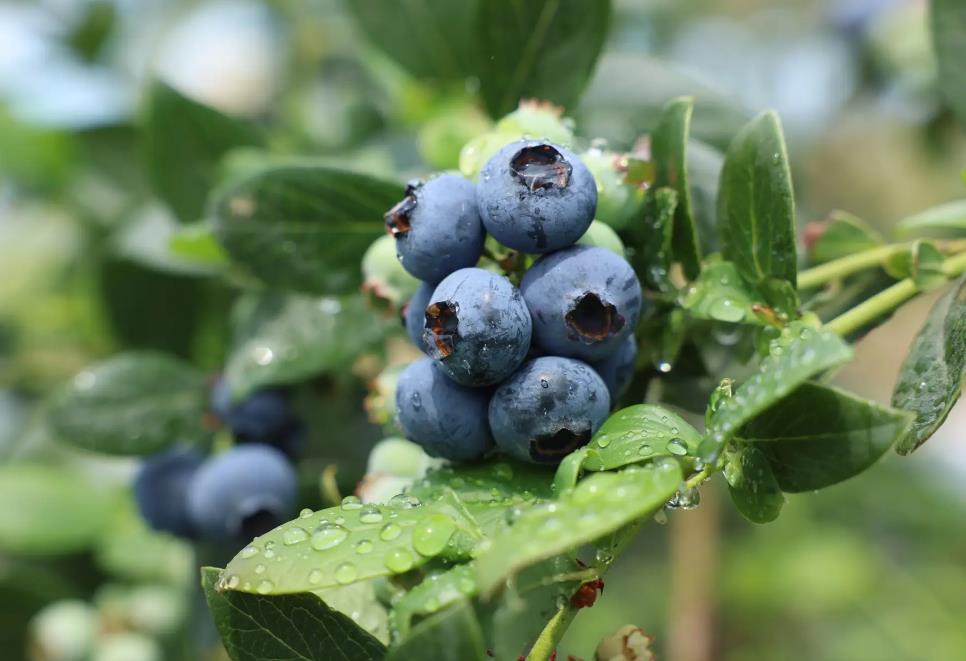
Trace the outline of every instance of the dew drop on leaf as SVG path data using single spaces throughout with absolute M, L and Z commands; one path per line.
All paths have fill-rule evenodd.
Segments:
M 231 575 L 228 579 L 226 584 L 229 589 L 234 589 L 238 587 L 240 580 L 237 575 Z
M 726 322 L 736 322 L 740 321 L 745 317 L 744 312 L 739 305 L 730 299 L 726 298 L 721 298 L 714 301 L 709 307 L 708 312 L 712 318 Z
M 299 516 L 301 518 L 308 518 L 312 516 L 313 512 L 310 508 L 305 508 L 300 511 Z
M 304 541 L 308 538 L 308 533 L 302 528 L 297 526 L 287 529 L 283 534 L 283 543 L 286 545 L 292 545 L 300 543 Z
M 266 568 L 264 564 L 259 564 L 255 566 L 254 571 L 255 574 L 263 574 L 266 570 Z
M 313 569 L 310 573 L 308 578 L 309 584 L 316 585 L 322 582 L 323 578 L 323 572 L 318 569 Z
M 374 546 L 371 540 L 366 539 L 362 539 L 355 544 L 355 550 L 357 554 L 364 555 L 370 553 L 373 549 Z
M 401 534 L 402 530 L 400 526 L 391 522 L 384 525 L 379 534 L 380 539 L 384 541 L 390 541 L 397 538 Z
M 672 438 L 667 444 L 667 450 L 673 454 L 679 456 L 683 456 L 688 454 L 688 448 L 682 439 L 678 438 Z
M 256 587 L 256 591 L 260 594 L 267 594 L 271 592 L 274 588 L 274 583 L 271 581 L 267 579 L 260 581 Z
M 250 545 L 243 548 L 240 553 L 240 557 L 244 559 L 248 559 L 253 557 L 259 553 L 258 549 L 255 547 Z
M 412 568 L 414 561 L 412 554 L 407 549 L 397 548 L 390 551 L 385 555 L 384 562 L 385 566 L 391 571 L 395 573 L 401 573 L 407 571 Z
M 373 524 L 381 522 L 383 517 L 377 506 L 372 505 L 368 505 L 360 512 L 359 519 L 362 524 Z
M 341 502 L 341 509 L 347 511 L 359 509 L 362 507 L 362 503 L 358 496 L 350 495 L 343 498 Z
M 319 527 L 313 534 L 311 538 L 311 545 L 313 549 L 320 551 L 332 548 L 343 542 L 348 536 L 348 531 L 340 525 L 332 523 L 326 523 Z
M 444 515 L 437 514 L 428 517 L 419 522 L 412 532 L 413 546 L 419 554 L 430 557 L 439 554 L 445 547 L 451 536 L 456 531 L 456 526 L 452 519 Z
M 335 578 L 338 583 L 342 585 L 346 585 L 355 581 L 358 576 L 358 571 L 355 565 L 349 562 L 344 562 L 337 567 L 335 571 Z

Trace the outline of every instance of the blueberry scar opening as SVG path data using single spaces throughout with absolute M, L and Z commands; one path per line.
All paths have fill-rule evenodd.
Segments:
M 591 430 L 587 428 L 577 431 L 566 428 L 562 428 L 553 433 L 540 435 L 530 440 L 529 447 L 529 455 L 534 461 L 541 463 L 556 464 L 565 456 L 578 448 L 587 444 L 591 437 Z
M 602 341 L 622 329 L 626 320 L 617 312 L 616 306 L 602 300 L 598 295 L 588 292 L 579 297 L 574 305 L 565 316 L 565 320 L 569 328 L 576 332 L 584 341 L 593 342 Z
M 572 166 L 556 148 L 546 144 L 523 148 L 514 155 L 510 163 L 510 170 L 513 176 L 532 192 L 542 189 L 563 188 L 568 186 L 572 172 Z
M 393 206 L 384 216 L 385 225 L 387 233 L 396 238 L 406 234 L 411 230 L 411 224 L 410 217 L 417 205 L 417 200 L 414 187 L 408 187 L 404 198 Z
M 424 335 L 436 359 L 442 359 L 452 354 L 459 339 L 458 328 L 458 305 L 449 301 L 434 302 L 427 306 L 425 313 Z
M 252 539 L 268 532 L 277 526 L 280 522 L 275 512 L 266 508 L 260 508 L 242 518 L 239 532 L 241 537 L 245 539 Z

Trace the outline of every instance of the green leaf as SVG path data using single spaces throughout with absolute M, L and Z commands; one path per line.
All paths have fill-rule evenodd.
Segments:
M 145 583 L 158 582 L 172 584 L 180 584 L 196 570 L 195 558 L 190 543 L 185 540 L 150 529 L 137 510 L 132 499 L 126 499 L 106 530 L 101 531 L 94 550 L 95 559 L 99 568 L 117 578 L 129 581 Z
M 174 235 L 168 240 L 168 249 L 175 256 L 197 265 L 212 268 L 222 268 L 228 265 L 228 258 L 224 250 L 214 236 L 212 227 L 207 223 L 195 223 L 193 224 L 179 226 Z
M 550 472 L 544 467 L 507 460 L 502 460 L 498 462 L 460 465 L 446 465 L 433 469 L 424 477 L 414 483 L 407 493 L 425 501 L 436 500 L 450 491 L 456 494 L 461 502 L 468 506 L 479 504 L 511 504 L 549 499 L 552 495 Z
M 542 2 L 520 2 L 516 0 L 484 0 L 479 3 L 476 28 L 479 41 L 478 50 L 477 75 L 484 104 L 491 116 L 499 117 L 515 109 L 522 98 L 537 98 L 567 107 L 574 105 L 591 76 L 607 35 L 611 16 L 611 0 L 598 0 L 589 4 L 578 0 L 546 0 Z
M 341 299 L 325 297 L 321 298 L 275 291 L 265 291 L 239 299 L 232 315 L 235 336 L 225 369 L 226 378 L 236 396 L 241 397 L 258 387 L 270 384 L 296 383 L 323 372 L 347 369 L 357 357 L 384 337 L 388 329 L 388 320 L 375 315 L 366 306 L 360 296 L 352 296 Z
M 771 278 L 782 279 L 794 284 L 796 280 L 795 206 L 787 152 L 779 120 L 774 112 L 768 111 L 755 118 L 736 135 L 728 149 L 721 174 L 718 204 L 718 230 L 722 240 L 724 257 L 735 263 L 742 276 L 752 283 Z
M 221 585 L 227 589 L 264 594 L 280 594 L 325 589 L 381 576 L 403 573 L 420 566 L 434 558 L 466 559 L 482 535 L 477 523 L 451 491 L 442 498 L 425 506 L 411 496 L 397 496 L 387 505 L 365 505 L 349 500 L 341 506 L 314 512 L 306 510 L 297 518 L 256 539 L 231 560 L 223 572 Z
M 927 234 L 962 236 L 966 233 L 966 199 L 943 204 L 923 211 L 908 217 L 897 223 L 895 230 L 897 236 L 902 237 L 917 236 Z
M 480 625 L 470 603 L 464 599 L 445 609 L 429 616 L 414 627 L 410 635 L 397 646 L 391 647 L 385 661 L 410 661 L 416 659 L 431 659 L 435 661 L 487 661 L 486 647 Z
M 473 72 L 476 57 L 475 50 L 476 41 L 474 27 L 477 11 L 477 1 L 453 2 L 449 0 L 353 0 L 341 4 L 347 9 L 373 46 L 384 52 L 395 63 L 417 78 L 447 81 L 460 81 Z
M 896 450 L 901 454 L 908 454 L 920 446 L 939 428 L 960 396 L 966 380 L 966 275 L 933 305 L 923 327 L 915 339 L 901 369 L 892 399 L 892 405 L 916 413 L 916 419 L 910 434 L 901 440 Z
M 473 597 L 477 594 L 477 587 L 475 578 L 476 568 L 472 561 L 440 572 L 432 572 L 418 584 L 403 594 L 393 602 L 393 608 L 390 617 L 395 631 L 400 639 L 406 639 L 409 635 L 411 624 L 414 617 L 429 615 L 457 602 Z
M 583 480 L 571 491 L 560 495 L 558 500 L 525 510 L 509 529 L 491 539 L 477 559 L 477 578 L 482 594 L 491 593 L 504 581 L 526 567 L 598 539 L 659 508 L 677 489 L 682 479 L 682 469 L 675 459 L 662 458 L 641 467 L 634 466 L 619 472 L 596 473 Z
M 233 661 L 382 661 L 387 650 L 378 640 L 362 629 L 347 616 L 329 608 L 318 596 L 309 593 L 278 597 L 269 597 L 230 591 L 222 592 L 217 587 L 220 572 L 217 568 L 205 567 L 202 571 L 202 584 L 209 607 L 226 650 Z
M 192 223 L 202 219 L 208 194 L 217 182 L 217 170 L 222 157 L 233 148 L 260 144 L 262 139 L 259 131 L 249 122 L 226 115 L 212 108 L 187 98 L 162 82 L 156 80 L 150 88 L 142 130 L 149 177 L 156 194 L 165 201 L 181 222 Z
M 207 387 L 203 373 L 184 362 L 163 354 L 147 352 L 133 352 L 117 355 L 78 374 L 53 397 L 48 414 L 48 420 L 56 436 L 62 441 L 93 451 L 121 455 L 143 455 L 155 453 L 173 444 L 195 442 L 207 436 L 202 422 L 207 408 Z
M 817 374 L 849 360 L 853 351 L 840 337 L 828 331 L 812 329 L 801 323 L 795 322 L 784 329 L 779 337 L 771 342 L 770 355 L 763 360 L 757 373 L 750 377 L 736 389 L 734 397 L 720 399 L 716 409 L 711 413 L 708 436 L 701 446 L 700 453 L 705 460 L 716 458 L 723 445 L 738 432 L 741 427 L 790 393 L 803 383 Z
M 383 230 L 383 214 L 403 196 L 404 188 L 399 184 L 319 165 L 302 164 L 282 166 L 262 171 L 230 187 L 219 195 L 214 206 L 215 233 L 232 260 L 272 287 L 314 294 L 329 294 L 350 291 L 360 284 L 359 262 L 366 248 Z
M 782 490 L 788 492 L 800 492 L 824 488 L 854 476 L 870 467 L 900 438 L 908 431 L 912 423 L 912 415 L 907 412 L 885 407 L 837 389 L 813 383 L 806 383 L 743 426 L 740 434 L 741 438 L 755 443 L 767 459 Z
M 674 286 L 669 277 L 673 260 L 673 250 L 672 246 L 674 215 L 677 202 L 677 194 L 672 188 L 658 188 L 648 193 L 644 200 L 640 215 L 640 224 L 632 227 L 628 230 L 633 236 L 634 253 L 632 257 L 635 269 L 642 277 L 643 283 L 646 287 L 659 291 L 673 291 Z
M 830 261 L 882 245 L 883 241 L 878 232 L 856 216 L 844 211 L 837 210 L 831 212 L 827 220 L 821 223 L 814 224 L 821 233 L 808 248 L 810 263 L 818 264 Z M 806 229 L 806 238 L 809 233 Z
M 348 616 L 359 626 L 379 640 L 382 644 L 388 644 L 390 639 L 389 620 L 389 612 L 380 600 L 375 581 L 361 581 L 349 585 L 315 592 L 330 608 Z
M 639 404 L 615 412 L 605 421 L 587 447 L 587 455 L 583 462 L 583 468 L 592 471 L 610 470 L 661 456 L 680 456 L 695 454 L 702 438 L 701 434 L 677 414 L 657 405 Z
M 668 186 L 677 192 L 677 205 L 674 210 L 673 243 L 674 259 L 682 264 L 685 275 L 690 279 L 696 278 L 700 271 L 700 251 L 691 202 L 691 195 L 688 177 L 687 148 L 694 102 L 690 96 L 671 99 L 663 109 L 660 120 L 651 135 L 653 156 L 657 169 L 655 186 Z
M 723 472 L 729 487 L 729 491 L 736 508 L 752 523 L 767 523 L 777 518 L 785 502 L 785 498 L 765 455 L 755 445 L 741 445 L 727 455 Z
M 757 293 L 743 281 L 737 266 L 731 262 L 718 262 L 706 266 L 699 276 L 685 292 L 680 304 L 694 317 L 732 323 L 748 323 L 761 324 L 766 322 L 755 313 L 755 305 L 764 305 L 764 297 Z
M 29 555 L 53 555 L 80 551 L 91 547 L 108 523 L 112 510 L 113 501 L 109 494 L 82 478 L 80 474 L 67 468 L 32 464 L 9 463 L 0 467 L 0 502 L 5 503 L 0 509 L 0 552 Z
M 938 65 L 939 88 L 941 93 L 952 108 L 962 126 L 966 129 L 966 71 L 963 67 L 963 63 L 966 59 L 966 6 L 959 0 L 931 0 L 931 29 Z
M 885 267 L 889 274 L 898 279 L 911 278 L 919 290 L 927 291 L 943 285 L 949 281 L 942 266 L 946 256 L 931 242 L 924 240 L 917 240 L 908 251 L 898 252 L 888 259 Z

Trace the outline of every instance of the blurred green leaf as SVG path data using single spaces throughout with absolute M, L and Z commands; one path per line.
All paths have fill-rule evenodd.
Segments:
M 155 81 L 149 89 L 142 129 L 148 172 L 154 191 L 171 209 L 181 222 L 192 223 L 203 219 L 207 197 L 217 182 L 218 166 L 223 156 L 233 148 L 256 145 L 262 142 L 261 134 L 250 122 L 226 115 L 210 107 L 189 99 L 161 81 Z
M 348 585 L 315 592 L 329 607 L 343 614 L 350 616 L 355 623 L 379 640 L 382 644 L 388 644 L 390 636 L 387 607 L 378 599 L 375 581 L 361 581 Z
M 504 581 L 529 566 L 598 539 L 659 508 L 677 490 L 682 478 L 682 470 L 676 460 L 661 458 L 642 467 L 633 466 L 622 471 L 596 473 L 583 480 L 571 491 L 560 495 L 558 500 L 525 510 L 509 529 L 493 538 L 477 558 L 477 579 L 482 593 L 491 593 Z
M 228 265 L 228 258 L 224 250 L 215 238 L 212 227 L 207 223 L 197 223 L 193 224 L 180 226 L 168 242 L 168 249 L 175 256 L 200 266 L 215 268 L 222 268 Z
M 448 490 L 454 492 L 465 505 L 496 503 L 510 504 L 552 497 L 550 474 L 546 467 L 509 460 L 502 460 L 497 462 L 441 466 L 433 469 L 409 488 L 406 492 L 426 501 L 438 498 Z
M 226 362 L 225 374 L 235 396 L 242 397 L 257 388 L 265 385 L 295 383 L 324 372 L 346 369 L 364 351 L 370 348 L 386 335 L 389 320 L 373 315 L 360 296 L 337 298 L 320 298 L 274 291 L 248 294 L 237 302 L 232 317 L 234 339 L 232 348 Z
M 230 591 L 222 592 L 216 587 L 220 572 L 217 568 L 205 567 L 202 571 L 202 586 L 216 626 L 226 650 L 233 661 L 278 661 L 283 659 L 297 661 L 382 661 L 385 655 L 385 647 L 375 638 L 354 623 L 350 617 L 329 608 L 321 598 L 311 593 L 269 597 Z
M 47 192 L 54 192 L 66 183 L 76 163 L 77 152 L 74 135 L 26 124 L 10 116 L 4 108 L 0 107 L 0 172 L 11 181 L 26 187 Z
M 431 659 L 435 661 L 487 661 L 486 647 L 481 629 L 471 604 L 464 599 L 442 610 L 429 616 L 414 626 L 408 638 L 404 639 L 399 645 L 391 647 L 386 657 L 386 661 L 408 661 L 416 659 Z
M 853 352 L 846 342 L 831 332 L 813 329 L 797 322 L 785 327 L 780 337 L 771 342 L 770 355 L 763 360 L 758 371 L 738 387 L 733 397 L 720 399 L 716 407 L 711 413 L 708 428 L 708 437 L 702 444 L 700 451 L 703 458 L 709 460 L 717 456 L 724 443 L 738 433 L 742 426 L 785 397 L 803 383 L 817 374 L 849 360 Z
M 819 228 L 820 234 L 808 248 L 810 263 L 819 264 L 860 252 L 883 244 L 882 237 L 871 227 L 856 216 L 844 211 L 836 210 L 831 212 L 827 220 L 821 223 L 814 224 Z
M 962 67 L 966 59 L 966 5 L 960 0 L 931 0 L 931 19 L 930 23 L 939 71 L 939 88 L 941 93 L 952 108 L 962 126 L 966 129 L 966 68 Z
M 722 239 L 724 257 L 734 263 L 744 278 L 753 283 L 770 278 L 786 280 L 794 285 L 796 281 L 795 208 L 787 151 L 778 117 L 772 110 L 755 118 L 736 135 L 728 149 L 721 174 L 718 204 L 718 231 Z
M 476 37 L 474 29 L 479 0 L 466 0 L 459 2 L 448 0 L 348 0 L 344 5 L 375 48 L 382 51 L 396 63 L 418 79 L 433 79 L 443 81 L 460 81 L 473 73 L 475 62 Z
M 893 277 L 897 279 L 912 278 L 919 290 L 927 291 L 943 285 L 948 282 L 948 278 L 944 272 L 943 265 L 945 256 L 934 243 L 926 240 L 916 240 L 908 251 L 898 252 L 889 257 L 884 265 L 885 270 Z
M 425 616 L 445 608 L 454 603 L 471 598 L 477 593 L 475 577 L 476 567 L 471 561 L 464 564 L 456 565 L 444 571 L 430 573 L 418 584 L 407 591 L 394 601 L 391 616 L 393 627 L 400 639 L 404 640 L 409 636 L 412 620 L 417 617 Z
M 515 109 L 522 98 L 536 98 L 569 108 L 576 102 L 593 72 L 606 38 L 611 17 L 611 0 L 599 0 L 589 3 L 578 0 L 549 0 L 522 2 L 515 0 L 482 0 L 479 4 L 476 28 L 478 38 L 477 75 L 485 107 L 493 117 L 500 117 Z
M 958 200 L 933 207 L 905 218 L 897 223 L 895 231 L 897 236 L 904 237 L 916 236 L 928 233 L 950 234 L 956 236 L 963 236 L 966 231 L 966 200 Z
M 738 434 L 745 440 L 754 442 L 767 459 L 782 490 L 788 492 L 801 492 L 823 488 L 857 475 L 871 466 L 900 438 L 910 429 L 913 417 L 910 413 L 882 406 L 837 389 L 813 383 L 805 383 L 745 425 Z
M 404 195 L 404 187 L 398 184 L 324 166 L 306 164 L 281 166 L 263 171 L 230 187 L 220 194 L 214 207 L 216 235 L 232 260 L 272 287 L 314 294 L 329 294 L 350 291 L 360 283 L 359 263 L 362 255 L 371 242 L 383 232 L 383 214 Z
M 112 513 L 113 500 L 111 494 L 93 484 L 81 474 L 65 467 L 15 463 L 0 466 L 0 502 L 5 503 L 0 509 L 0 551 L 7 553 L 43 556 L 78 552 L 91 547 L 103 532 Z
M 102 570 L 122 580 L 146 583 L 156 582 L 180 584 L 192 577 L 196 568 L 194 556 L 190 542 L 150 529 L 137 511 L 132 502 L 128 501 L 118 512 L 105 532 L 100 535 L 95 550 L 95 561 Z
M 672 240 L 674 260 L 681 263 L 685 275 L 690 279 L 696 278 L 700 271 L 700 249 L 691 204 L 691 195 L 688 173 L 687 149 L 694 101 L 691 97 L 679 97 L 671 100 L 664 108 L 659 123 L 651 134 L 653 158 L 657 168 L 655 186 L 668 186 L 677 192 L 677 204 L 674 210 L 673 236 Z
M 207 388 L 204 375 L 193 367 L 170 356 L 148 352 L 133 352 L 117 355 L 79 373 L 53 396 L 48 413 L 48 420 L 55 434 L 60 440 L 82 448 L 104 453 L 122 455 L 143 455 L 155 453 L 173 444 L 194 442 L 204 437 L 203 419 L 207 406 Z
M 897 451 L 901 454 L 908 454 L 920 446 L 939 428 L 960 396 L 966 381 L 966 275 L 957 281 L 946 294 L 941 297 L 932 308 L 923 327 L 915 339 L 902 367 L 893 393 L 892 405 L 913 412 L 917 415 L 910 434 L 898 442 Z
M 649 404 L 639 404 L 616 411 L 604 423 L 587 446 L 587 453 L 582 467 L 591 471 L 612 470 L 616 468 L 662 456 L 681 456 L 695 453 L 701 441 L 702 435 L 680 416 L 660 406 Z
M 677 203 L 677 194 L 673 189 L 661 187 L 650 191 L 646 196 L 637 219 L 626 231 L 632 237 L 630 242 L 634 250 L 631 259 L 637 272 L 641 275 L 645 286 L 658 291 L 671 291 L 675 288 L 669 276 L 674 257 L 672 244 L 674 228 L 674 216 Z
M 732 500 L 737 508 L 746 518 L 754 523 L 767 523 L 777 518 L 784 504 L 785 500 L 771 467 L 765 455 L 753 445 L 742 444 L 727 455 L 723 472 L 727 482 Z
M 423 505 L 401 496 L 394 499 L 387 505 L 363 505 L 355 502 L 313 513 L 308 512 L 256 539 L 231 560 L 223 572 L 220 586 L 227 589 L 264 594 L 283 594 L 336 587 L 375 577 L 404 573 L 439 556 L 451 559 L 467 559 L 471 549 L 479 541 L 481 531 L 460 501 L 451 492 L 437 501 Z

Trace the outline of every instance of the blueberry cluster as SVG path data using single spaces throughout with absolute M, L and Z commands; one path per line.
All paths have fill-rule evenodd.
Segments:
M 288 392 L 280 388 L 266 388 L 255 392 L 240 402 L 233 403 L 226 383 L 219 379 L 211 392 L 211 411 L 230 431 L 234 439 L 232 449 L 205 457 L 198 449 L 178 447 L 150 457 L 142 465 L 134 483 L 135 498 L 142 516 L 153 528 L 188 538 L 201 538 L 229 542 L 244 542 L 271 529 L 287 520 L 295 506 L 297 482 L 293 461 L 301 446 L 304 436 L 303 426 L 291 409 Z
M 385 214 L 387 232 L 394 237 L 397 255 L 405 270 L 423 281 L 403 311 L 408 336 L 428 356 L 408 366 L 399 379 L 396 391 L 396 413 L 402 432 L 432 455 L 458 461 L 477 460 L 494 448 L 525 461 L 552 464 L 587 442 L 607 416 L 612 403 L 629 383 L 637 353 L 634 331 L 642 309 L 642 288 L 630 264 L 612 250 L 580 243 L 595 217 L 598 190 L 593 175 L 576 155 L 564 147 L 545 141 L 520 140 L 502 147 L 483 166 L 476 184 L 456 174 L 443 174 L 408 187 L 404 198 Z M 514 264 L 530 264 L 516 288 L 491 259 L 482 261 L 488 236 L 518 254 Z

